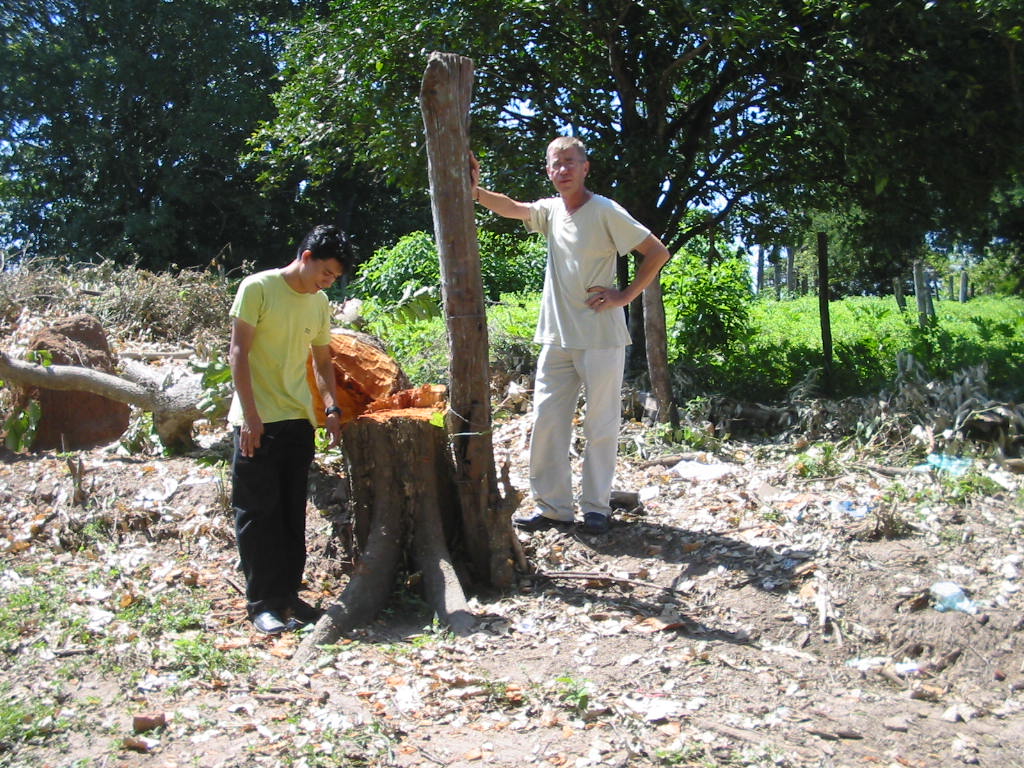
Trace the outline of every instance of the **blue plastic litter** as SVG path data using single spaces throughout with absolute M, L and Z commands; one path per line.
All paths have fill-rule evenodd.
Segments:
M 933 470 L 946 472 L 954 476 L 961 476 L 967 473 L 973 464 L 973 460 L 964 458 L 945 455 L 946 454 L 929 454 L 926 459 L 925 463 L 916 466 L 915 469 L 919 471 L 924 471 Z
M 930 592 L 933 599 L 935 609 L 940 612 L 957 611 L 975 615 L 978 609 L 966 595 L 961 587 L 954 582 L 944 581 L 931 584 Z
M 847 500 L 837 500 L 832 502 L 832 507 L 834 511 L 839 512 L 856 519 L 861 519 L 865 517 L 871 509 L 871 504 L 859 503 Z

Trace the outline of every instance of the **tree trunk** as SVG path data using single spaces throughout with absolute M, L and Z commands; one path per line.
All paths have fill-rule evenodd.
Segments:
M 904 294 L 902 277 L 899 275 L 893 278 L 894 297 L 898 307 L 901 312 L 906 312 L 906 300 Z
M 773 268 L 773 275 L 776 301 L 781 301 L 782 295 L 782 270 L 781 261 L 779 257 L 779 246 L 773 246 L 770 262 Z
M 644 344 L 642 343 L 645 337 L 644 328 L 643 297 L 639 296 L 624 308 L 628 332 L 633 344 L 627 349 L 626 370 L 629 374 L 642 371 L 646 362 Z M 619 254 L 616 259 L 616 275 L 617 285 L 624 286 L 630 282 L 630 256 Z
M 707 263 L 709 267 L 712 267 L 721 261 L 721 256 L 717 248 L 716 239 L 716 223 L 714 215 L 708 212 L 706 218 L 706 231 L 709 245 L 707 257 Z
M 663 423 L 670 423 L 674 429 L 680 424 L 675 400 L 672 392 L 667 355 L 667 345 L 654 340 L 667 340 L 666 318 L 660 281 L 656 279 L 643 291 L 646 348 L 652 391 L 658 405 L 658 422 Z
M 960 275 L 959 298 L 959 303 L 966 303 L 968 299 L 968 289 L 969 283 L 967 270 L 963 270 Z
M 764 287 L 764 272 L 765 250 L 763 245 L 757 245 L 756 248 L 757 255 L 756 260 L 756 292 L 759 297 Z
M 833 390 L 832 370 L 833 362 L 833 350 L 831 328 L 830 324 L 829 285 L 827 234 L 820 231 L 817 236 L 818 280 L 820 324 L 823 350 L 824 389 L 827 394 L 831 394 Z
M 508 500 L 516 495 L 507 488 L 505 498 L 499 496 L 493 455 L 489 384 L 489 348 L 477 238 L 470 191 L 468 123 L 473 74 L 472 60 L 452 54 L 434 52 L 429 57 L 420 92 L 420 104 L 424 122 L 434 226 L 440 261 L 444 305 L 451 361 L 448 425 L 454 455 L 455 479 L 462 517 L 462 525 L 475 576 L 494 587 L 507 589 L 514 581 L 514 547 Z
M 627 325 L 631 343 L 627 350 L 627 371 L 631 374 L 643 373 L 645 365 L 649 365 L 645 354 L 647 348 L 644 294 L 640 294 L 625 309 L 627 316 Z M 624 286 L 630 282 L 630 274 L 627 269 L 625 277 L 620 279 L 619 285 Z

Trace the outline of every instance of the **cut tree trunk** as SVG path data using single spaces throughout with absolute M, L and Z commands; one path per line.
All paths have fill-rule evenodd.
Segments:
M 334 642 L 343 634 L 373 619 L 385 604 L 393 589 L 397 570 L 408 554 L 421 575 L 426 599 L 440 619 L 458 634 L 469 631 L 474 624 L 452 558 L 449 542 L 461 537 L 455 476 L 445 431 L 435 423 L 436 407 L 370 411 L 343 426 L 342 438 L 357 541 L 361 550 L 346 588 L 303 642 L 294 660 L 300 664 L 309 659 L 317 646 Z
M 408 379 L 395 360 L 387 354 L 382 345 L 375 337 L 345 329 L 332 330 L 330 345 L 330 353 L 335 376 L 335 404 L 341 408 L 342 424 L 362 414 L 374 403 L 379 403 L 397 392 L 408 389 L 410 385 Z M 325 425 L 324 405 L 315 381 L 311 355 L 307 361 L 307 379 L 313 398 L 314 411 L 318 414 L 320 426 Z
M 470 576 L 482 583 L 503 589 L 513 583 L 517 541 L 511 529 L 509 504 L 518 503 L 518 495 L 509 489 L 504 497 L 499 496 L 491 436 L 488 337 L 469 175 L 468 111 L 473 74 L 472 61 L 456 55 L 433 53 L 429 58 L 419 95 L 425 130 L 433 215 L 440 262 L 444 307 L 450 354 L 450 403 L 445 419 L 447 431 L 437 426 L 436 408 L 372 409 L 342 427 L 342 436 L 358 546 L 365 548 L 337 605 L 331 606 L 297 651 L 295 663 L 306 663 L 317 646 L 334 642 L 340 635 L 373 617 L 389 596 L 397 567 L 407 551 L 421 574 L 426 597 L 438 617 L 456 632 L 466 632 L 474 625 L 448 544 L 457 540 Z

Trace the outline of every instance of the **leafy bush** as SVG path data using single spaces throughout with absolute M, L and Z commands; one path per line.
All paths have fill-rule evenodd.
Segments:
M 369 331 L 385 341 L 389 351 L 415 386 L 428 383 L 448 383 L 450 359 L 445 322 L 439 310 L 428 313 L 405 312 L 367 300 L 363 308 Z M 517 293 L 503 296 L 487 310 L 490 357 L 493 368 L 517 375 L 533 375 L 539 346 L 532 342 L 540 300 L 540 293 Z
M 365 298 L 374 300 L 382 305 L 399 302 L 407 292 L 407 285 L 415 288 L 440 285 L 439 261 L 432 236 L 423 230 L 402 237 L 394 247 L 378 249 L 370 259 L 359 266 L 356 280 L 349 286 L 352 292 Z
M 449 357 L 445 323 L 436 303 L 432 303 L 433 311 L 423 316 L 396 312 L 393 307 L 385 306 L 368 299 L 364 304 L 363 311 L 367 324 L 367 330 L 384 341 L 391 356 L 395 358 L 414 386 L 429 383 L 447 384 L 448 380 Z
M 535 371 L 539 347 L 533 340 L 539 309 L 540 293 L 517 293 L 502 296 L 500 301 L 488 309 L 488 332 L 491 364 L 493 369 L 515 375 L 532 377 Z
M 481 257 L 482 280 L 487 298 L 496 302 L 504 294 L 539 291 L 543 285 L 547 251 L 545 241 L 541 235 L 523 237 L 518 235 L 498 234 L 481 229 L 478 234 Z
M 359 268 L 357 279 L 351 286 L 352 292 L 365 298 L 372 298 L 384 304 L 397 303 L 419 289 L 439 286 L 441 282 L 439 258 L 432 234 L 421 230 L 405 236 L 393 247 L 380 249 Z M 480 231 L 479 236 L 482 280 L 486 297 L 493 301 L 498 300 L 502 294 L 541 289 L 546 253 L 543 240 L 539 237 L 524 237 Z
M 669 360 L 684 367 L 690 367 L 698 371 L 717 364 L 722 354 L 732 344 L 746 339 L 750 334 L 749 309 L 752 299 L 749 265 L 741 258 L 729 258 L 709 266 L 703 259 L 684 251 L 676 254 L 661 272 L 669 340 Z

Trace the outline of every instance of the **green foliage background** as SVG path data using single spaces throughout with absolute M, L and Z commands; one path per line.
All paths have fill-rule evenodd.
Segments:
M 749 262 L 741 255 L 723 257 L 709 265 L 708 259 L 686 250 L 678 252 L 662 271 L 671 368 L 679 380 L 692 382 L 693 391 L 676 393 L 684 398 L 712 392 L 761 401 L 782 401 L 795 386 L 810 385 L 810 392 L 820 392 L 823 361 L 818 303 L 815 295 L 782 300 L 752 294 Z M 881 390 L 895 379 L 897 353 L 907 350 L 937 378 L 946 378 L 969 366 L 987 365 L 989 387 L 1011 400 L 1024 393 L 1024 298 L 982 295 L 964 303 L 936 299 L 936 318 L 922 330 L 914 310 L 901 311 L 893 298 L 854 296 L 831 302 L 834 396 L 861 395 Z M 415 383 L 446 382 L 448 355 L 444 324 L 439 312 L 439 267 L 432 239 L 425 233 L 413 233 L 392 249 L 382 249 L 361 270 L 352 290 L 364 296 L 371 329 L 385 340 Z M 531 342 L 539 305 L 538 287 L 543 273 L 543 244 L 535 241 L 485 234 L 481 237 L 493 366 L 505 370 L 532 374 L 538 347 Z
M 834 380 L 836 396 L 868 394 L 889 385 L 896 375 L 896 353 L 906 349 L 937 378 L 945 378 L 969 366 L 987 363 L 989 387 L 1009 399 L 1018 399 L 1024 390 L 1024 299 L 1007 297 L 978 297 L 966 303 L 938 302 L 935 322 L 921 330 L 914 311 L 901 312 L 892 298 L 850 297 L 830 304 L 834 354 Z M 780 302 L 764 298 L 751 303 L 749 334 L 732 340 L 717 362 L 702 369 L 701 384 L 709 390 L 755 399 L 778 400 L 822 365 L 819 317 L 816 297 L 811 296 Z
M 416 231 L 403 237 L 392 247 L 379 249 L 372 257 L 358 268 L 356 281 L 349 288 L 354 295 L 373 300 L 382 306 L 401 302 L 422 287 L 440 287 L 441 281 L 439 259 L 433 234 L 425 231 Z M 487 300 L 496 301 L 504 293 L 539 290 L 543 282 L 546 248 L 541 236 L 524 237 L 481 230 L 478 234 L 482 283 Z

